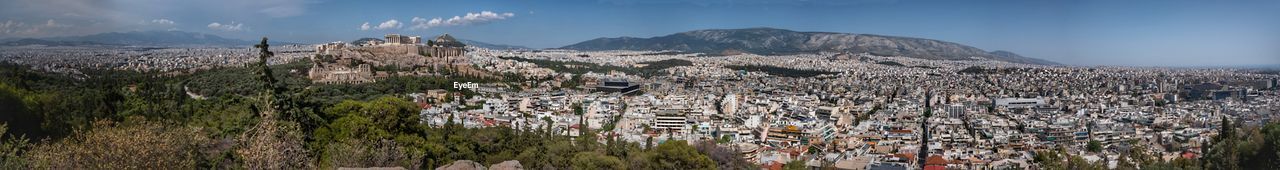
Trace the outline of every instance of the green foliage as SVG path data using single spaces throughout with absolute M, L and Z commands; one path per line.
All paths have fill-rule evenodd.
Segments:
M 654 154 L 650 159 L 656 169 L 716 169 L 717 167 L 716 162 L 713 161 L 705 155 L 701 154 L 694 148 L 690 146 L 683 140 L 673 140 L 669 141 L 666 141 L 659 145 L 653 150 Z
M 583 136 L 575 140 L 566 136 L 555 135 L 549 130 L 520 131 L 505 127 L 463 128 L 455 123 L 434 127 L 421 124 L 417 105 L 398 95 L 434 89 L 448 89 L 470 97 L 474 92 L 452 90 L 452 82 L 488 83 L 497 79 L 452 76 L 446 77 L 391 77 L 372 83 L 353 85 L 329 85 L 313 84 L 304 77 L 311 61 L 300 61 L 281 65 L 267 66 L 259 62 L 243 67 L 215 68 L 181 74 L 129 71 L 83 69 L 83 78 L 32 70 L 25 66 L 0 63 L 0 105 L 14 107 L 0 107 L 0 122 L 8 125 L 0 130 L 0 167 L 71 169 L 126 169 L 142 167 L 157 169 L 230 169 L 262 167 L 327 169 L 341 167 L 398 166 L 413 169 L 430 169 L 458 160 L 472 160 L 488 165 L 516 159 L 529 169 L 559 169 L 596 167 L 591 169 L 671 169 L 675 168 L 714 169 L 719 165 L 751 165 L 743 162 L 717 162 L 741 157 L 734 152 L 713 145 L 695 150 L 683 141 L 669 141 L 645 151 L 640 143 L 630 143 L 610 138 L 603 143 L 596 136 L 600 129 L 583 129 Z M 658 69 L 683 64 L 684 60 L 654 62 L 641 69 Z M 603 130 L 612 130 L 616 117 Z M 25 137 L 31 137 L 43 142 L 30 143 Z M 578 106 L 579 114 L 586 111 Z M 569 81 L 579 81 L 580 76 Z
M 572 160 L 571 159 L 573 169 L 608 169 L 623 170 L 627 169 L 625 163 L 620 159 L 616 157 L 607 155 L 597 152 L 580 152 L 575 154 Z
M 1083 158 L 1077 155 L 1071 155 L 1066 152 L 1065 149 L 1058 149 L 1054 150 L 1045 150 L 1035 151 L 1034 153 L 1033 161 L 1039 164 L 1042 169 L 1076 169 L 1099 170 L 1106 169 L 1104 164 L 1100 162 L 1098 163 L 1092 163 L 1088 162 Z
M 29 140 L 22 136 L 11 135 L 5 136 L 8 129 L 6 124 L 0 122 L 0 167 L 26 167 L 26 160 L 21 155 L 29 146 Z
M 41 144 L 27 153 L 34 169 L 121 169 L 138 168 L 161 169 L 194 169 L 202 156 L 201 149 L 208 139 L 204 137 L 198 129 L 136 119 L 121 124 L 105 121 L 100 121 L 94 124 L 93 130 L 77 133 L 68 138 L 51 143 Z
M 906 65 L 893 61 L 879 61 L 881 62 L 876 62 L 876 64 L 891 66 L 903 67 Z
M 702 162 L 714 169 L 715 163 L 683 142 L 669 142 L 650 152 L 641 151 L 637 144 L 616 144 L 612 142 L 600 149 L 601 144 L 595 140 L 594 130 L 584 129 L 582 137 L 572 140 L 564 136 L 551 136 L 499 127 L 467 129 L 451 123 L 442 127 L 406 126 L 405 120 L 417 120 L 413 105 L 401 98 L 385 96 L 367 102 L 357 101 L 344 101 L 324 109 L 324 117 L 335 121 L 315 131 L 316 140 L 309 145 L 322 148 L 324 153 L 319 156 L 323 165 L 327 167 L 372 165 L 390 165 L 427 168 L 436 167 L 458 160 L 474 160 L 488 165 L 510 160 L 518 160 L 527 168 L 561 168 L 606 167 L 603 169 L 620 169 L 634 167 L 685 167 L 702 167 Z M 399 161 L 372 162 L 359 160 L 380 160 L 390 159 Z M 636 159 L 642 162 L 623 161 L 620 156 L 627 156 L 628 160 Z M 414 161 L 403 161 L 412 156 L 420 156 Z M 379 150 L 398 150 L 398 152 L 371 152 Z M 394 143 L 385 141 L 394 138 Z
M 836 72 L 821 71 L 813 70 L 804 70 L 792 69 L 774 66 L 762 65 L 732 65 L 723 67 L 734 70 L 743 70 L 751 72 L 764 72 L 768 74 L 773 75 L 785 77 L 812 77 L 825 74 L 836 74 Z
M 560 85 L 561 88 L 575 88 L 584 84 L 581 74 L 574 74 L 570 79 L 562 81 Z
M 103 81 L 96 79 L 88 79 L 83 83 L 67 80 L 63 76 L 35 73 L 24 66 L 9 66 L 10 68 L 0 69 L 0 75 L 21 75 L 22 79 L 3 78 L 7 81 L 0 82 L 0 104 L 8 106 L 0 109 L 0 121 L 10 122 L 12 132 L 37 139 L 49 137 L 58 137 L 71 133 L 71 129 L 88 127 L 94 119 L 105 119 L 120 120 L 131 115 L 138 115 L 151 117 L 180 118 L 182 117 L 171 113 L 183 108 L 175 106 L 186 101 L 173 90 L 157 83 L 139 84 L 128 89 L 124 88 L 113 88 L 104 84 L 118 84 L 117 82 Z M 130 80 L 119 80 L 124 83 Z
M 243 133 L 256 122 L 258 121 L 257 113 L 251 112 L 251 107 L 248 101 L 237 98 L 231 99 L 223 99 L 195 100 L 188 103 L 186 107 L 200 109 L 189 109 L 190 118 L 187 120 L 187 124 L 203 128 L 215 138 L 230 137 Z
M 214 98 L 232 96 L 240 96 L 255 95 L 262 90 L 265 83 L 252 77 L 260 68 L 242 67 L 232 67 L 198 71 L 187 76 L 188 78 L 179 77 L 178 82 L 192 92 L 201 95 Z M 310 84 L 310 80 L 305 76 L 306 72 L 311 66 L 309 61 L 305 60 L 300 60 L 280 65 L 276 65 L 270 66 L 270 71 L 277 80 L 280 85 L 290 89 L 301 89 Z
M 1223 117 L 1219 135 L 1213 138 L 1212 143 L 1206 143 L 1203 148 L 1201 157 L 1197 159 L 1188 159 L 1180 157 L 1168 161 L 1160 160 L 1158 156 L 1148 152 L 1146 148 L 1133 141 L 1133 147 L 1127 153 L 1123 153 L 1117 165 L 1117 169 L 1168 169 L 1187 170 L 1210 169 L 1275 169 L 1280 168 L 1280 147 L 1280 122 L 1272 122 L 1259 127 L 1238 127 Z M 1088 163 L 1078 156 L 1066 154 L 1064 150 L 1046 150 L 1036 151 L 1033 160 L 1043 169 L 1102 169 L 1106 167 L 1098 163 Z
M 1253 169 L 1257 168 L 1266 169 L 1275 169 L 1280 168 L 1280 137 L 1280 123 L 1276 122 L 1269 123 L 1260 127 L 1246 127 L 1237 129 L 1237 126 L 1224 117 L 1222 123 L 1219 135 L 1212 140 L 1213 142 L 1208 145 L 1208 150 L 1203 156 L 1202 166 L 1208 169 Z
M 801 160 L 794 160 L 789 162 L 788 162 L 783 165 L 783 169 L 786 170 L 805 170 L 806 168 L 805 162 Z
M 376 82 L 370 83 L 352 85 L 352 84 L 315 84 L 305 91 L 308 95 L 306 99 L 315 103 L 324 104 L 333 104 L 334 101 L 355 100 L 368 100 L 380 96 L 391 94 L 421 93 L 427 90 L 436 89 L 444 89 L 453 92 L 462 92 L 464 98 L 468 98 L 477 93 L 467 90 L 458 90 L 453 88 L 453 82 L 464 82 L 483 83 L 496 82 L 499 80 L 493 79 L 488 79 L 464 77 L 427 77 L 405 76 L 397 76 L 380 79 Z
M 398 97 L 384 96 L 367 102 L 355 101 L 344 101 L 324 109 L 323 117 L 328 120 L 334 120 L 326 126 L 317 129 L 314 133 L 315 140 L 311 142 L 310 146 L 324 148 L 320 156 L 322 165 L 335 167 L 344 166 L 388 166 L 393 165 L 411 167 L 422 164 L 412 157 L 418 157 L 432 148 L 427 148 L 425 138 L 420 136 L 421 127 L 418 123 L 419 117 L 414 104 Z
M 1087 150 L 1091 152 L 1101 152 L 1103 148 L 1101 142 L 1094 140 L 1089 140 L 1087 143 Z
M 1034 151 L 1033 162 L 1040 164 L 1040 166 L 1046 169 L 1064 169 L 1065 167 L 1062 161 L 1063 157 L 1065 151 L 1057 150 L 1043 150 L 1039 151 Z
M 692 66 L 693 64 L 691 61 L 679 59 L 669 59 L 665 60 L 644 62 L 638 64 L 647 64 L 641 69 L 659 70 L 673 67 L 682 66 Z
M 704 154 L 717 163 L 718 169 L 760 169 L 756 165 L 745 159 L 736 148 L 730 149 L 732 148 L 720 147 L 718 144 L 707 141 L 697 143 L 694 147 L 697 148 L 698 152 Z
M 571 105 L 571 106 L 574 115 L 583 115 L 585 111 L 583 105 L 582 107 L 582 103 L 575 103 Z
M 732 136 L 728 135 L 721 135 L 721 137 L 717 139 L 716 143 L 726 144 L 731 142 L 732 140 Z

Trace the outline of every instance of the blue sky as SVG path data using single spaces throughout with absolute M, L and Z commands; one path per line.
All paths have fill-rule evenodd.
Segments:
M 758 0 L 634 0 L 548 1 L 526 0 L 424 1 L 253 0 L 207 0 L 179 1 L 157 0 L 7 0 L 0 3 L 0 38 L 82 35 L 105 32 L 144 30 L 177 30 L 208 33 L 243 39 L 264 36 L 283 41 L 307 42 L 349 41 L 362 37 L 378 37 L 387 33 L 395 33 L 432 36 L 446 32 L 462 38 L 494 43 L 520 45 L 538 48 L 558 47 L 599 37 L 651 37 L 698 29 L 768 27 L 805 31 L 844 32 L 916 37 L 956 42 L 988 50 L 1004 50 L 1073 65 L 1206 66 L 1280 65 L 1280 1 L 1187 1 L 1181 0 L 1027 1 L 807 0 L 778 1 Z

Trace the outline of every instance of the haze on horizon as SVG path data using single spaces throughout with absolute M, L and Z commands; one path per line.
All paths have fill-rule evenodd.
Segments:
M 988 50 L 1007 50 L 1026 56 L 1073 65 L 1189 66 L 1280 66 L 1280 1 L 1193 1 L 1187 0 L 1081 1 L 1055 2 L 1003 0 L 980 1 L 854 0 L 805 0 L 783 1 L 751 0 L 648 0 L 520 1 L 516 0 L 468 1 L 376 1 L 276 0 L 197 0 L 193 1 L 133 0 L 82 1 L 78 0 L 11 0 L 0 2 L 0 38 L 53 37 L 127 31 L 172 30 L 207 33 L 242 39 L 268 36 L 275 40 L 310 43 L 353 40 L 363 37 L 379 37 L 387 33 L 423 35 L 451 34 L 457 37 L 491 43 L 517 45 L 539 48 L 553 48 L 601 37 L 652 37 L 693 30 L 769 27 L 803 31 L 839 32 L 914 37 L 956 42 Z

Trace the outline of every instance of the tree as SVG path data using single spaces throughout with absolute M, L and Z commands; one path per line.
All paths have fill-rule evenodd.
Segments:
M 717 144 L 718 143 L 726 144 L 731 142 L 732 140 L 732 136 L 725 134 L 726 135 L 721 135 L 721 137 L 717 140 Z
M 1084 159 L 1084 158 L 1077 155 L 1070 155 L 1065 165 L 1066 169 L 1083 170 L 1104 170 L 1107 168 L 1100 162 L 1096 164 L 1095 163 L 1091 163 Z
M 346 167 L 391 167 L 395 166 L 408 167 L 415 167 L 416 161 L 421 161 L 412 159 L 411 156 L 402 151 L 409 148 L 404 148 L 392 140 L 380 140 L 369 144 L 362 140 L 353 139 L 349 139 L 343 142 L 328 145 L 325 152 L 333 152 L 326 155 L 335 155 L 323 161 L 329 168 Z
M 1221 125 L 1219 134 L 1219 138 L 1226 139 L 1230 139 L 1234 137 L 1233 132 L 1234 127 L 1232 126 L 1230 121 L 1226 116 L 1222 116 L 1220 121 Z
M 595 146 L 599 144 L 596 138 L 596 134 L 590 129 L 585 115 L 580 115 L 579 126 L 579 135 L 576 139 L 577 141 L 577 145 L 581 150 L 586 151 L 591 151 L 595 149 Z
M 1042 150 L 1036 151 L 1034 153 L 1033 161 L 1041 166 L 1041 168 L 1048 169 L 1065 169 L 1065 165 L 1062 163 L 1063 159 L 1062 156 L 1064 151 L 1060 150 Z
M 1087 150 L 1089 150 L 1091 152 L 1100 152 L 1103 148 L 1101 142 L 1094 140 L 1089 140 L 1087 144 Z
M 575 154 L 571 160 L 573 169 L 582 169 L 586 170 L 595 169 L 608 169 L 623 170 L 628 169 L 623 161 L 616 157 L 607 155 L 598 152 L 588 151 L 585 152 L 579 152 Z
M 259 74 L 260 78 L 265 84 L 265 91 L 258 97 L 263 103 L 263 110 L 255 110 L 261 118 L 258 123 L 240 135 L 237 139 L 239 145 L 235 152 L 246 168 L 253 169 L 305 169 L 311 166 L 312 159 L 309 155 L 309 150 L 303 148 L 304 135 L 298 124 L 288 121 L 277 120 L 283 111 L 290 111 L 282 106 L 289 101 L 281 101 L 282 86 L 276 85 L 276 81 L 265 61 L 274 54 L 268 50 L 267 38 L 263 37 L 260 44 L 253 46 L 260 49 L 259 60 L 256 65 L 260 68 Z
M 0 123 L 0 167 L 8 167 L 13 168 L 22 167 L 26 167 L 26 160 L 20 156 L 24 150 L 26 150 L 29 145 L 29 140 L 22 136 L 14 135 L 5 136 L 8 129 L 7 124 L 3 123 Z
M 708 157 L 697 152 L 696 148 L 691 147 L 684 140 L 670 140 L 664 142 L 651 151 L 655 153 L 654 157 L 650 157 L 650 162 L 654 163 L 656 169 L 715 169 L 717 165 L 715 162 Z
M 647 150 L 652 150 L 653 148 L 653 137 L 651 136 L 646 135 L 646 141 L 645 139 L 644 149 Z
M 805 170 L 806 168 L 805 162 L 801 160 L 794 160 L 784 164 L 783 169 L 786 170 Z
M 583 108 L 582 103 L 575 103 L 571 105 L 571 107 L 573 110 L 574 115 L 583 115 L 585 111 L 584 110 L 584 106 Z
M 700 153 L 706 155 L 718 164 L 718 169 L 760 169 L 754 165 L 754 164 L 742 157 L 742 155 L 736 150 L 720 146 L 715 143 L 708 141 L 702 141 L 704 142 L 699 142 L 694 146 L 698 151 Z
M 1222 116 L 1220 121 L 1221 125 L 1219 135 L 1214 140 L 1210 149 L 1205 158 L 1207 162 L 1205 165 L 1210 169 L 1239 169 L 1239 157 L 1236 143 L 1237 139 L 1231 122 L 1226 116 Z
M 148 122 L 138 117 L 134 117 L 129 123 L 116 123 L 108 121 L 99 121 L 94 124 L 92 130 L 76 133 L 69 137 L 52 143 L 42 144 L 31 149 L 27 154 L 33 169 L 128 169 L 133 168 L 156 169 L 192 169 L 196 167 L 201 148 L 205 145 L 207 141 L 198 129 Z

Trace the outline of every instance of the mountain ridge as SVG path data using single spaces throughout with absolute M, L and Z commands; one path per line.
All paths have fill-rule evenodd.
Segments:
M 457 40 L 469 46 L 492 49 L 507 50 L 513 50 L 534 49 L 528 47 L 516 45 L 501 44 L 497 44 L 479 41 L 467 39 L 459 39 Z
M 27 38 L 12 40 L 0 45 L 51 45 L 55 46 L 82 45 L 137 46 L 249 46 L 258 43 L 258 41 L 244 40 L 239 39 L 227 38 L 211 34 L 193 32 L 152 30 L 148 31 L 110 32 L 79 36 L 70 36 L 35 38 Z M 270 41 L 271 44 L 275 45 L 298 44 L 288 42 Z
M 1011 52 L 999 50 L 989 52 L 978 48 L 956 43 L 922 38 L 868 34 L 863 34 L 828 32 L 804 32 L 764 27 L 737 29 L 712 29 L 696 30 L 646 38 L 624 37 L 613 38 L 601 37 L 561 47 L 559 49 L 567 49 L 589 51 L 612 50 L 674 50 L 714 54 L 743 52 L 766 55 L 778 55 L 821 52 L 841 52 L 868 53 L 881 56 L 898 56 L 936 60 L 972 60 L 978 58 L 1028 64 L 1051 65 L 1062 65 L 1051 61 L 1021 56 Z

